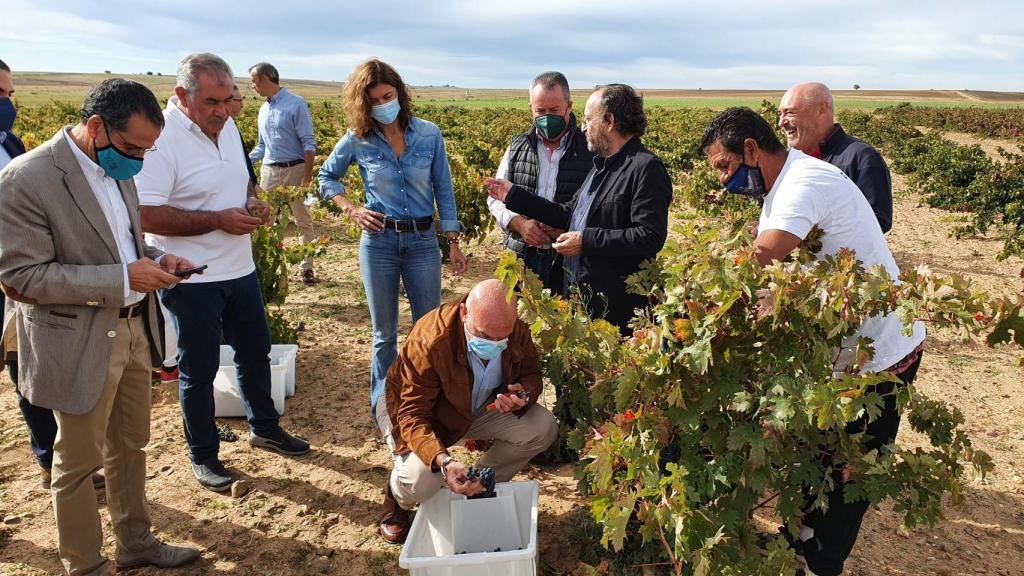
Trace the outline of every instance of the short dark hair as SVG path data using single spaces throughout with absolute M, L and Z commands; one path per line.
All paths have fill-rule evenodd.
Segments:
M 0 71 L 12 72 L 9 66 L 2 60 L 0 60 Z
M 277 68 L 266 62 L 261 62 L 252 66 L 249 70 L 250 73 L 254 73 L 258 76 L 266 76 L 269 80 L 275 84 L 279 84 L 279 74 Z
M 562 73 L 555 71 L 548 71 L 536 76 L 531 83 L 531 89 L 536 86 L 541 85 L 546 91 L 557 86 L 561 88 L 567 101 L 571 101 L 571 95 L 569 85 L 567 79 Z
M 80 111 L 80 117 L 83 124 L 94 115 L 100 116 L 109 128 L 117 131 L 124 130 L 133 115 L 139 113 L 156 126 L 163 128 L 165 122 L 161 108 L 153 92 L 143 84 L 127 79 L 116 78 L 105 80 L 91 90 L 85 98 Z
M 647 120 L 643 107 L 643 98 L 636 93 L 632 87 L 624 84 L 610 84 L 598 87 L 601 92 L 600 101 L 603 112 L 614 116 L 619 133 L 641 136 L 645 133 L 647 126 Z
M 732 107 L 723 111 L 713 118 L 704 131 L 701 142 L 701 149 L 705 151 L 716 142 L 720 143 L 728 152 L 738 155 L 743 155 L 743 144 L 746 139 L 750 138 L 757 142 L 759 147 L 769 153 L 777 153 L 785 150 L 773 129 L 764 118 L 749 108 L 743 107 Z

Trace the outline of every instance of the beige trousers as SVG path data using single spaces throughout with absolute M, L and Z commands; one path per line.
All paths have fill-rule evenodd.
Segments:
M 121 320 L 117 323 L 104 390 L 95 407 L 88 413 L 77 415 L 54 411 L 58 426 L 52 471 L 52 498 L 58 533 L 58 551 L 65 569 L 72 576 L 104 571 L 106 560 L 101 554 L 103 538 L 99 512 L 91 475 L 102 466 L 105 470 L 107 502 L 119 554 L 144 551 L 158 543 L 150 531 L 151 523 L 145 494 L 146 456 L 144 449 L 150 439 L 151 369 L 150 347 L 146 336 L 144 316 Z
M 305 168 L 305 164 L 300 164 L 290 167 L 274 167 L 265 164 L 261 166 L 260 185 L 264 190 L 272 190 L 278 187 L 296 186 L 300 184 Z M 300 235 L 301 244 L 312 242 L 315 238 L 312 220 L 302 198 L 290 202 L 289 206 Z M 312 269 L 312 258 L 307 256 L 301 264 L 301 271 Z
M 458 443 L 468 440 L 492 440 L 494 445 L 477 461 L 476 466 L 493 468 L 496 482 L 507 482 L 527 464 L 532 457 L 548 448 L 557 439 L 558 427 L 555 418 L 545 407 L 535 404 L 521 418 L 511 413 L 485 412 L 475 418 L 466 434 Z M 440 473 L 435 473 L 410 450 L 404 454 L 393 454 L 393 469 L 389 480 L 392 492 L 401 508 L 408 510 L 427 500 L 445 485 Z M 377 423 L 393 453 L 393 441 L 390 434 L 391 426 L 386 410 L 385 402 L 379 401 L 377 407 Z

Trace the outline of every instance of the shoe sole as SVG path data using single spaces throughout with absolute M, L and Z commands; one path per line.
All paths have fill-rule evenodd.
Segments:
M 273 451 L 283 455 L 294 456 L 301 456 L 309 453 L 311 449 L 307 448 L 302 451 L 291 451 L 283 449 L 279 447 L 271 441 L 250 435 L 249 442 L 251 446 L 265 449 Z
M 231 486 L 234 482 L 234 479 L 230 482 L 223 486 L 218 486 L 208 485 L 201 482 L 196 481 L 204 488 L 210 491 L 218 493 L 225 492 L 230 490 Z
M 176 568 L 184 566 L 196 561 L 201 557 L 201 553 L 179 564 L 171 566 L 161 566 L 155 563 L 146 561 L 142 561 L 130 564 L 122 565 L 114 564 L 114 572 L 117 573 L 136 569 L 149 566 L 153 566 L 159 569 Z

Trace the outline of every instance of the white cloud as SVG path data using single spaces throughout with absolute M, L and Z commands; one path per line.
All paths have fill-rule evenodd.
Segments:
M 223 0 L 160 0 L 145 2 L 122 0 L 5 0 L 4 17 L 0 21 L 0 57 L 19 70 L 172 72 L 178 60 L 189 51 L 211 51 L 222 55 L 239 71 L 262 59 L 277 63 L 285 76 L 340 81 L 363 59 L 376 55 L 394 64 L 410 83 L 492 87 L 524 87 L 538 71 L 561 69 L 577 87 L 622 80 L 641 87 L 782 88 L 796 82 L 814 79 L 838 86 L 858 84 L 879 88 L 959 88 L 1019 90 L 1024 71 L 1024 4 L 1014 0 L 959 2 L 862 0 L 856 8 L 835 0 L 791 0 L 781 5 L 744 0 L 717 2 L 654 0 L 552 0 L 414 2 L 405 0 L 345 7 L 326 0 L 278 2 L 251 0 L 243 6 Z

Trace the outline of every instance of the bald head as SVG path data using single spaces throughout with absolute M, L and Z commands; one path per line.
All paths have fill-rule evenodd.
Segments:
M 787 91 L 780 102 L 780 116 L 779 125 L 785 132 L 789 146 L 805 152 L 810 152 L 818 149 L 822 141 L 832 132 L 835 123 L 833 95 L 828 87 L 820 82 L 797 84 Z
M 506 300 L 508 290 L 498 279 L 489 279 L 476 284 L 470 292 L 466 302 L 461 305 L 461 310 L 466 327 L 472 335 L 492 340 L 500 340 L 508 337 L 511 333 L 518 317 L 516 297 L 512 296 L 510 300 Z

